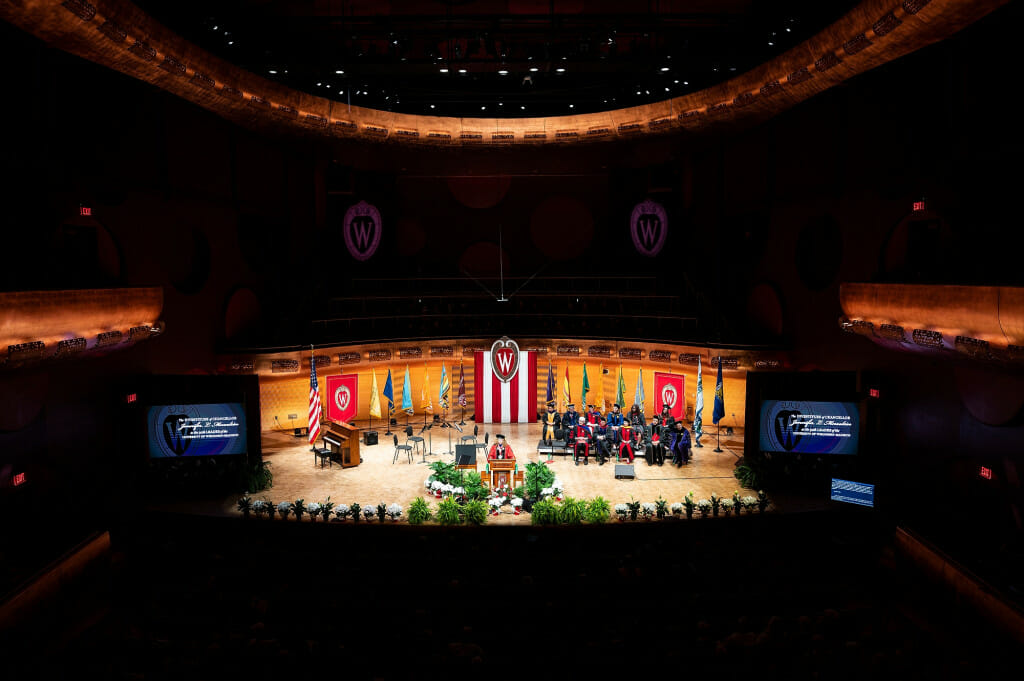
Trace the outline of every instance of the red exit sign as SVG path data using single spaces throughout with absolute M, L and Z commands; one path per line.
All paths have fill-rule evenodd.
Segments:
M 992 469 L 984 466 L 980 466 L 979 473 L 980 477 L 985 479 L 992 480 Z
M 138 400 L 137 393 L 130 393 L 125 395 L 125 402 L 129 404 L 135 403 Z
M 12 477 L 12 486 L 16 487 L 25 484 L 26 480 L 26 475 L 24 472 L 16 474 Z
M 84 206 L 80 206 L 79 211 L 80 216 L 92 216 L 92 211 L 91 207 Z
M 926 205 L 924 201 L 917 201 L 913 203 L 913 211 L 923 211 L 926 209 Z
M 869 391 L 869 396 L 872 398 L 879 398 L 880 396 L 880 390 L 876 388 L 870 388 Z

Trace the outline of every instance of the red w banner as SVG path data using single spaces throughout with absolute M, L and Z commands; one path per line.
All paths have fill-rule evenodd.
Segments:
M 329 421 L 336 422 L 350 422 L 356 417 L 358 404 L 358 374 L 353 374 L 326 376 L 326 414 Z
M 668 406 L 673 417 L 678 420 L 683 419 L 685 408 L 684 377 L 682 374 L 671 374 L 655 372 L 654 377 L 655 405 L 655 413 L 661 414 L 663 406 Z
M 537 417 L 537 352 L 520 351 L 517 344 L 513 341 L 504 338 L 493 345 L 491 351 L 476 352 L 474 356 L 476 421 L 484 423 L 533 423 Z

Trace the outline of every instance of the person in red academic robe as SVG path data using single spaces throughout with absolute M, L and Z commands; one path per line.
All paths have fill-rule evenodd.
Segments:
M 628 456 L 629 462 L 633 463 L 634 459 L 634 455 L 632 435 L 632 427 L 630 421 L 624 421 L 620 430 L 619 449 L 619 457 Z
M 512 449 L 506 442 L 504 435 L 499 433 L 495 437 L 495 442 L 491 447 L 488 456 L 489 459 L 501 460 L 510 459 L 515 459 Z
M 588 465 L 589 449 L 590 438 L 592 434 L 590 429 L 586 424 L 586 419 L 581 415 L 578 420 L 578 424 L 571 429 L 569 437 L 573 444 L 573 448 L 575 465 L 579 466 L 579 458 L 582 454 L 584 461 L 584 465 Z

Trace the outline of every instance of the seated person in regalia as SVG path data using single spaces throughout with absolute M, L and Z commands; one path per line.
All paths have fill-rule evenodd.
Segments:
M 602 416 L 599 421 L 598 425 L 593 429 L 593 434 L 596 452 L 599 461 L 599 465 L 604 465 L 611 452 L 611 444 L 613 440 L 612 431 L 608 428 L 606 419 Z
M 583 416 L 579 416 L 577 425 L 572 428 L 569 435 L 569 439 L 573 444 L 573 452 L 575 465 L 579 466 L 579 459 L 582 454 L 584 461 L 584 465 L 588 465 L 589 450 L 591 434 L 591 430 L 586 424 L 586 420 Z

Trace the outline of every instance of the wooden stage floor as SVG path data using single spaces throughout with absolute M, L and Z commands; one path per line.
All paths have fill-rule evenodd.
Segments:
M 304 436 L 298 439 L 289 431 L 264 431 L 263 436 L 263 457 L 271 463 L 274 480 L 273 488 L 257 494 L 255 498 L 266 497 L 276 503 L 302 498 L 308 503 L 329 498 L 333 503 L 399 503 L 406 510 L 414 496 L 423 496 L 436 506 L 436 500 L 425 494 L 424 482 L 431 472 L 418 452 L 411 465 L 404 454 L 394 464 L 394 440 L 377 427 L 381 442 L 374 446 L 360 445 L 361 465 L 343 469 L 337 464 L 321 468 Z M 728 498 L 740 487 L 732 472 L 743 451 L 743 432 L 738 428 L 732 436 L 722 437 L 720 454 L 715 452 L 715 438 L 704 435 L 702 448 L 695 448 L 689 464 L 677 468 L 668 461 L 662 466 L 648 466 L 643 459 L 637 458 L 634 466 L 635 478 L 631 480 L 614 478 L 614 460 L 601 467 L 592 456 L 589 465 L 575 466 L 571 456 L 555 454 L 551 466 L 564 485 L 565 494 L 577 498 L 605 497 L 612 506 L 635 499 L 641 502 L 654 502 L 660 495 L 670 503 L 679 502 L 692 490 L 695 499 L 708 498 L 712 492 Z M 480 442 L 487 431 L 492 444 L 497 431 L 504 434 L 521 464 L 547 459 L 546 454 L 538 456 L 537 447 L 541 432 L 541 424 L 479 424 Z M 426 464 L 437 461 L 452 462 L 455 456 L 449 453 L 449 430 L 453 449 L 463 434 L 472 434 L 473 424 L 468 420 L 463 433 L 435 425 L 423 435 L 433 454 L 426 456 Z M 529 514 L 513 515 L 507 506 L 506 513 L 488 518 L 488 524 L 530 524 Z M 235 513 L 233 498 L 224 501 L 223 511 Z M 413 419 L 409 423 L 418 435 L 424 423 Z M 399 420 L 402 429 L 398 442 L 405 443 L 404 421 Z M 754 491 L 740 491 L 746 496 Z

